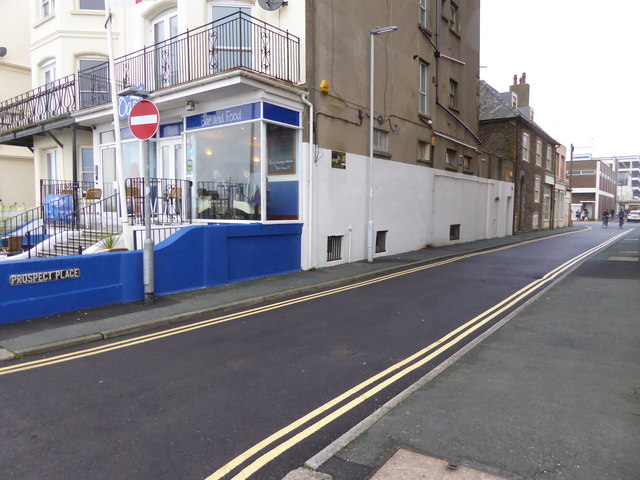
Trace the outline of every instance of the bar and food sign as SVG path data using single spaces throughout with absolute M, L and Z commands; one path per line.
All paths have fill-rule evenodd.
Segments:
M 71 279 L 76 279 L 80 277 L 80 268 L 72 268 L 68 269 L 42 272 L 15 274 L 9 276 L 9 282 L 10 286 L 14 286 L 29 285 L 48 282 Z

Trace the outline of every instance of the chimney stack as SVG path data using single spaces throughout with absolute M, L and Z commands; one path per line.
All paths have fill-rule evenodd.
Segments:
M 517 75 L 514 75 L 514 84 L 510 86 L 510 91 L 515 92 L 517 96 L 518 100 L 518 107 L 529 107 L 530 86 L 526 82 L 526 72 L 524 72 L 520 78 L 519 83 L 520 84 L 516 83 Z

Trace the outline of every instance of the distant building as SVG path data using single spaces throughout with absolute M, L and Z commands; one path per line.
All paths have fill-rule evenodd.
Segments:
M 618 163 L 615 158 L 607 162 L 602 159 L 594 158 L 589 154 L 574 154 L 572 167 L 569 174 L 572 196 L 573 211 L 577 208 L 586 209 L 590 219 L 600 219 L 603 211 L 617 210 L 619 203 L 616 198 L 617 190 Z
M 559 180 L 557 168 L 559 159 L 563 159 L 561 145 L 541 128 L 534 120 L 534 110 L 529 104 L 530 87 L 524 73 L 519 81 L 514 75 L 514 83 L 508 92 L 501 93 L 483 81 L 480 82 L 480 135 L 483 150 L 495 155 L 512 160 L 514 164 L 515 199 L 513 223 L 513 232 L 518 233 L 564 225 L 566 220 L 563 210 L 568 211 L 566 203 L 566 183 Z
M 630 203 L 637 204 L 640 200 L 640 155 L 632 155 L 628 156 L 602 157 L 597 158 L 613 168 L 616 163 L 618 167 L 617 184 L 617 195 L 619 203 L 625 205 Z

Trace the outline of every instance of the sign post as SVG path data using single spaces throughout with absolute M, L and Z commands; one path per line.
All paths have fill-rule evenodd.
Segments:
M 145 234 L 143 254 L 143 267 L 144 301 L 146 305 L 154 301 L 154 280 L 153 239 L 151 235 L 150 171 L 149 146 L 149 140 L 157 131 L 159 124 L 159 112 L 155 104 L 148 100 L 142 100 L 134 105 L 129 116 L 129 126 L 133 135 L 141 141 L 140 157 L 143 162 L 144 188 L 144 212 Z

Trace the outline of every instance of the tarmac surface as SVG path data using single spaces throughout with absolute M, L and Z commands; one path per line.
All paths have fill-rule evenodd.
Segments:
M 527 479 L 627 480 L 640 478 L 640 228 L 634 228 L 624 238 L 589 259 L 526 306 L 482 336 L 307 462 L 305 466 L 287 475 L 285 480 L 386 480 L 449 479 L 458 480 Z M 433 260 L 583 228 L 600 226 L 594 222 L 578 222 L 572 227 L 420 250 L 376 259 L 373 263 L 358 262 L 160 297 L 151 307 L 136 302 L 56 315 L 0 326 L 0 360 L 29 356 L 180 323 L 205 319 L 225 312 L 348 283 Z

